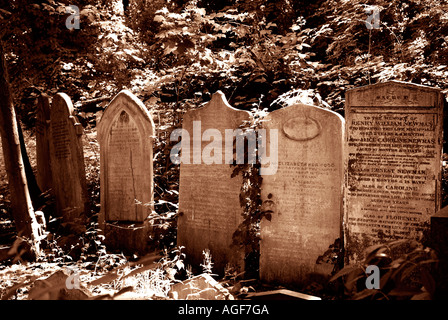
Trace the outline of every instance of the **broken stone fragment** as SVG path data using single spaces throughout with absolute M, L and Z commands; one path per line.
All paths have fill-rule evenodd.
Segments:
M 65 270 L 58 270 L 46 279 L 36 280 L 29 291 L 28 300 L 85 300 L 93 296 L 79 281 L 73 281 L 74 276 L 69 272 Z
M 178 300 L 234 300 L 234 298 L 226 288 L 225 288 L 209 275 L 207 274 L 202 274 L 192 278 L 179 283 L 174 284 L 171 288 L 169 295 L 172 298 Z

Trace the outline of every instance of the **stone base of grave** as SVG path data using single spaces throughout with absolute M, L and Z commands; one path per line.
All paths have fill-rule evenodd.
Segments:
M 335 265 L 327 263 L 317 264 L 313 266 L 296 264 L 284 260 L 277 262 L 272 262 L 270 266 L 268 260 L 261 260 L 262 256 L 260 259 L 260 280 L 264 283 L 277 286 L 280 285 L 284 286 L 291 285 L 299 289 L 304 289 L 310 285 L 326 285 L 331 277 L 331 273 Z
M 106 222 L 104 227 L 105 243 L 108 251 L 121 252 L 126 255 L 138 254 L 141 255 L 147 253 L 150 249 L 150 236 L 152 229 L 148 221 L 142 222 L 130 222 L 117 221 L 113 222 Z

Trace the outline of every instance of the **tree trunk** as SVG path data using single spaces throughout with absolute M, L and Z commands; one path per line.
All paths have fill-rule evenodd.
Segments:
M 41 196 L 42 192 L 37 183 L 36 177 L 35 176 L 28 156 L 21 126 L 21 125 L 19 120 L 17 116 L 16 119 L 18 130 L 21 152 L 25 170 L 27 185 L 28 183 L 28 189 L 34 209 L 37 210 L 44 204 L 43 200 Z
M 124 0 L 122 1 L 123 5 L 123 10 L 124 14 L 127 14 L 128 9 L 130 0 Z
M 36 220 L 31 200 L 28 189 L 24 165 L 21 153 L 18 128 L 9 82 L 5 55 L 4 52 L 3 43 L 0 42 L 0 131 L 6 172 L 7 172 L 11 198 L 11 209 L 18 234 L 22 237 L 31 240 L 31 249 L 37 253 L 39 250 L 38 238 L 39 240 L 39 226 Z

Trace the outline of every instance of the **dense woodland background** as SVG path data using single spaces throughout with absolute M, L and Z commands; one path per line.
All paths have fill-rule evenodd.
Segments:
M 59 235 L 49 247 L 53 252 L 53 259 L 79 258 L 97 254 L 103 248 L 95 228 L 95 215 L 99 210 L 99 149 L 95 132 L 96 121 L 111 98 L 126 87 L 143 101 L 152 114 L 156 125 L 155 156 L 155 205 L 159 248 L 172 248 L 175 244 L 175 218 L 177 206 L 178 167 L 169 161 L 169 132 L 180 126 L 183 113 L 208 101 L 215 91 L 222 90 L 232 106 L 246 110 L 258 109 L 271 111 L 295 102 L 311 103 L 343 114 L 344 96 L 347 89 L 388 80 L 401 80 L 440 88 L 448 92 L 448 1 L 438 0 L 371 1 L 363 0 L 322 0 L 313 2 L 286 0 L 226 0 L 222 1 L 146 0 L 130 0 L 124 13 L 122 0 L 1 0 L 0 5 L 0 36 L 5 50 L 15 107 L 21 121 L 31 165 L 35 167 L 35 115 L 37 99 L 43 92 L 51 96 L 59 92 L 67 93 L 71 98 L 85 130 L 84 147 L 88 182 L 92 205 L 92 222 L 86 228 L 82 245 L 76 246 L 64 226 L 49 223 L 49 229 Z M 15 231 L 9 210 L 9 192 L 3 162 L 0 171 L 0 239 L 4 244 L 13 240 Z M 66 5 L 77 5 L 80 10 L 80 29 L 67 29 L 65 24 L 68 16 Z M 380 9 L 380 24 L 378 29 L 367 29 L 366 20 L 374 5 Z M 51 222 L 51 199 L 45 197 L 39 204 Z

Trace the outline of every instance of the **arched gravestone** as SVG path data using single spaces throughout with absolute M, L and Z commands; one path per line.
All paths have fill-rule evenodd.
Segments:
M 36 151 L 37 173 L 37 181 L 40 188 L 43 192 L 52 188 L 51 160 L 50 153 L 50 100 L 47 94 L 42 94 L 38 99 L 36 114 Z
M 263 218 L 261 223 L 260 258 L 260 277 L 263 281 L 282 284 L 306 285 L 313 280 L 312 275 L 319 275 L 327 279 L 333 268 L 332 263 L 317 263 L 318 258 L 324 254 L 331 245 L 341 240 L 343 197 L 343 159 L 344 119 L 337 113 L 310 105 L 296 104 L 270 113 L 263 124 L 269 137 L 269 130 L 278 130 L 278 165 L 276 174 L 263 176 L 261 191 L 263 210 L 270 214 L 270 219 Z M 269 138 L 266 145 L 268 150 L 273 150 Z
M 51 122 L 50 129 L 50 149 L 53 193 L 55 197 L 56 207 L 57 214 L 66 220 L 72 222 L 83 223 L 89 206 L 89 199 L 88 198 L 82 140 L 83 128 L 74 114 L 74 109 L 70 99 L 65 93 L 57 93 L 52 100 L 50 115 Z
M 347 137 L 347 145 L 345 159 L 347 171 L 346 176 L 345 242 L 346 258 L 349 263 L 364 259 L 364 251 L 368 246 L 397 239 L 419 239 L 428 228 L 431 216 L 441 208 L 441 163 L 443 115 L 443 96 L 440 89 L 414 84 L 396 81 L 390 81 L 353 89 L 347 91 L 345 108 Z
M 151 211 L 153 199 L 153 146 L 154 124 L 149 112 L 141 101 L 127 90 L 123 90 L 112 100 L 106 109 L 97 128 L 97 134 L 100 145 L 100 162 L 101 204 L 100 223 L 106 237 L 106 243 L 109 247 L 123 250 L 131 253 L 136 252 L 144 252 L 146 248 L 149 229 L 147 218 Z
M 183 132 L 181 146 L 182 161 L 180 167 L 179 208 L 177 244 L 185 247 L 186 260 L 194 266 L 199 266 L 203 261 L 202 252 L 206 249 L 210 250 L 214 265 L 213 272 L 223 274 L 226 263 L 244 271 L 244 255 L 232 247 L 232 236 L 241 222 L 241 216 L 242 210 L 239 198 L 242 182 L 241 176 L 231 177 L 233 169 L 225 159 L 233 158 L 233 144 L 235 140 L 230 133 L 239 128 L 242 123 L 250 118 L 250 113 L 236 109 L 230 106 L 222 92 L 218 90 L 204 107 L 187 112 L 183 119 Z M 226 153 L 226 130 L 227 134 L 227 156 Z

